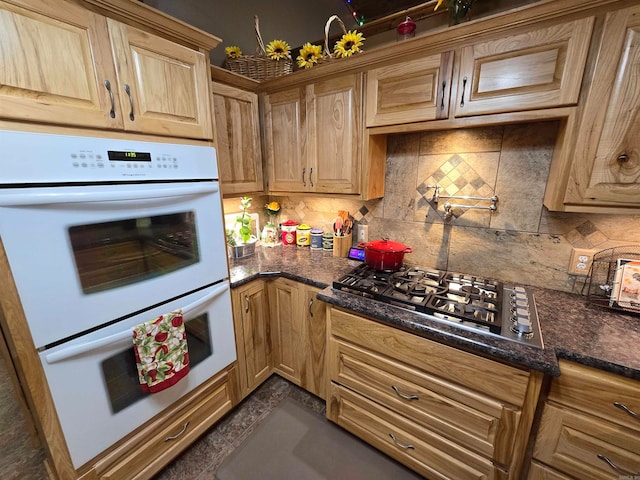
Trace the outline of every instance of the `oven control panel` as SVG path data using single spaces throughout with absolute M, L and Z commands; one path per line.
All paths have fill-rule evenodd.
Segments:
M 128 181 L 201 179 L 218 179 L 218 174 L 215 148 L 208 146 L 138 141 L 128 140 L 0 130 L 0 143 L 7 158 L 12 159 L 3 168 L 2 184 L 41 183 L 62 183 Z

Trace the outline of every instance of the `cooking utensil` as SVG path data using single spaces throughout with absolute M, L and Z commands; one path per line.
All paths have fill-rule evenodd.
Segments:
M 365 263 L 373 269 L 383 271 L 397 271 L 403 266 L 404 253 L 413 253 L 413 248 L 397 242 L 385 238 L 380 240 L 376 240 L 369 242 L 360 242 L 357 247 L 364 249 L 365 253 Z

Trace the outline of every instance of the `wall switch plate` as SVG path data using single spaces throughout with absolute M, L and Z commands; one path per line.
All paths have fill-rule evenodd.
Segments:
M 594 256 L 597 252 L 597 250 L 591 249 L 586 249 L 574 248 L 572 251 L 568 272 L 570 275 L 587 276 L 590 271 Z
M 368 232 L 368 225 L 365 225 L 361 224 L 359 225 L 358 226 L 358 234 L 357 238 L 358 242 L 368 242 L 368 237 L 369 239 Z

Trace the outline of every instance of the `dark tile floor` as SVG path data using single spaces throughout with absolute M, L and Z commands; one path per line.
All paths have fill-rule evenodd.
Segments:
M 252 394 L 198 440 L 187 450 L 156 476 L 154 480 L 215 480 L 216 471 L 229 454 L 242 443 L 269 414 L 276 407 L 287 397 L 295 399 L 319 415 L 325 416 L 325 402 L 274 374 Z

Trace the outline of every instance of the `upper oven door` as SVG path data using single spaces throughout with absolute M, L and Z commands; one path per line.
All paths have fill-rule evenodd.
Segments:
M 225 240 L 218 183 L 213 181 L 163 184 L 113 185 L 38 188 L 16 188 L 0 190 L 0 233 L 35 344 L 39 348 L 202 287 L 228 277 Z

